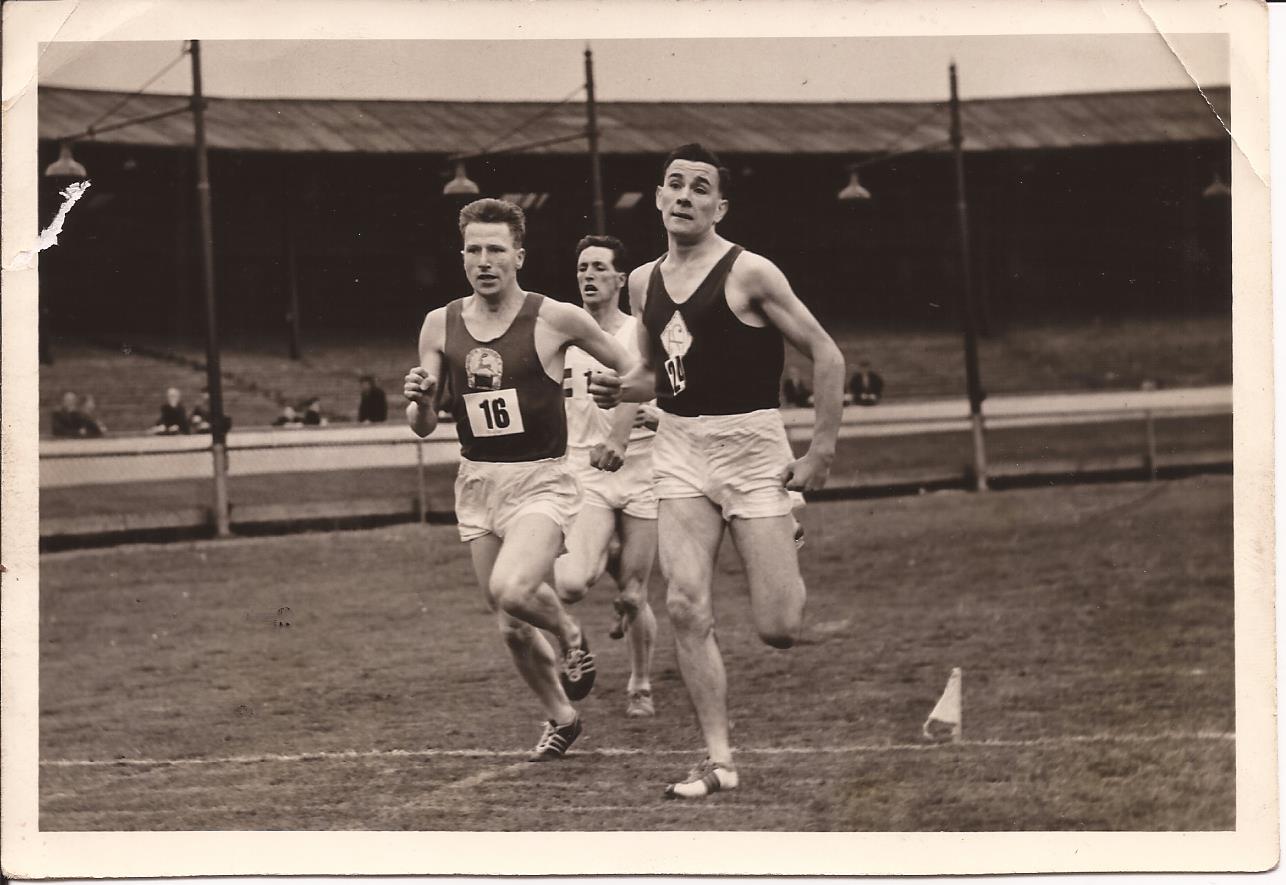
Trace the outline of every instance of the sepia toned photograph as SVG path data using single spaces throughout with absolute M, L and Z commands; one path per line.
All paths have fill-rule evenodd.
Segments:
M 1247 565 L 1245 551 L 1271 537 L 1271 365 L 1267 265 L 1266 197 L 1256 145 L 1237 140 L 1258 70 L 1239 47 L 1266 41 L 1262 7 L 1246 1 L 1171 33 L 1076 27 L 910 32 L 874 23 L 797 36 L 735 29 L 694 29 L 676 12 L 675 37 L 597 19 L 485 38 L 423 4 L 390 4 L 409 24 L 341 36 L 181 26 L 160 17 L 148 38 L 121 27 L 33 42 L 21 169 L 6 138 L 5 208 L 21 185 L 22 227 L 5 223 L 5 305 L 5 648 L 8 715 L 25 728 L 21 857 L 48 861 L 55 844 L 87 846 L 39 869 L 89 874 L 340 872 L 297 846 L 277 864 L 219 866 L 222 835 L 374 834 L 437 850 L 347 872 L 950 872 L 1070 869 L 1262 869 L 1277 863 L 1271 557 Z M 583 856 L 503 860 L 497 847 L 535 833 L 588 839 Z M 174 866 L 94 866 L 94 845 L 163 847 L 187 858 Z M 675 840 L 693 832 L 762 850 L 687 867 Z M 957 867 L 879 839 L 892 834 L 973 839 Z M 1163 848 L 1176 833 L 1208 839 L 1212 868 Z M 791 860 L 788 837 L 836 839 L 834 854 Z M 1076 852 L 1126 833 L 1138 837 L 1138 857 Z M 989 849 L 982 835 L 1013 834 L 1024 840 L 1018 853 Z

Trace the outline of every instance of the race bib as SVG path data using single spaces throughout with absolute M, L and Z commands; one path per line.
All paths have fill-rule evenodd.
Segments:
M 686 376 L 681 355 L 676 354 L 665 361 L 664 366 L 673 394 L 677 396 L 686 388 Z
M 571 368 L 565 368 L 564 373 L 563 391 L 566 398 L 583 399 L 588 398 L 588 383 L 592 374 L 591 370 L 576 371 Z
M 524 429 L 520 403 L 516 389 L 511 388 L 466 394 L 462 397 L 472 433 L 475 438 L 513 435 L 523 433 Z

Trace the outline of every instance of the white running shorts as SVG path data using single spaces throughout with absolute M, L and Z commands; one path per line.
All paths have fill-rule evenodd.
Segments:
M 663 414 L 653 446 L 653 469 L 656 498 L 663 499 L 706 497 L 720 508 L 725 519 L 774 517 L 790 513 L 795 504 L 782 483 L 780 473 L 794 458 L 779 411 L 774 408 L 742 414 L 691 417 Z
M 657 519 L 657 500 L 653 488 L 653 437 L 644 437 L 630 441 L 622 467 L 614 472 L 600 470 L 590 465 L 590 448 L 568 447 L 568 461 L 584 492 L 584 504 L 597 506 L 610 511 L 621 511 L 632 517 L 647 519 Z
M 462 459 L 455 483 L 455 507 L 460 537 L 466 543 L 489 533 L 503 538 L 507 527 L 519 517 L 534 513 L 544 514 L 555 522 L 565 535 L 581 505 L 582 496 L 579 483 L 564 457 L 524 462 L 478 462 Z

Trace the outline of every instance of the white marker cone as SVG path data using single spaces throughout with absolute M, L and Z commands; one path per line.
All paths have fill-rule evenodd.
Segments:
M 949 736 L 951 741 L 960 741 L 962 733 L 962 669 L 957 667 L 952 669 L 945 690 L 926 720 L 922 728 L 924 736 L 931 740 L 942 740 Z

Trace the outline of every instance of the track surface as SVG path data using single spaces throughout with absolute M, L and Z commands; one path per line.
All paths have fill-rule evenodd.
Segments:
M 644 723 L 624 719 L 625 649 L 607 639 L 612 588 L 606 581 L 577 609 L 595 641 L 603 675 L 582 711 L 588 727 L 572 756 L 558 764 L 528 765 L 520 757 L 539 734 L 538 712 L 514 673 L 473 582 L 466 552 L 449 527 L 403 526 L 382 530 L 72 552 L 41 558 L 41 828 L 46 830 L 179 829 L 1011 830 L 1038 829 L 1226 829 L 1234 826 L 1232 488 L 1226 476 L 1190 480 L 972 495 L 961 493 L 809 506 L 803 564 L 811 596 L 804 642 L 786 653 L 760 645 L 749 622 L 744 577 L 730 544 L 722 554 L 716 585 L 719 636 L 728 666 L 743 789 L 696 804 L 664 802 L 659 790 L 699 757 L 695 724 L 675 669 L 671 636 L 663 614 L 654 680 L 659 716 Z M 965 744 L 925 747 L 917 731 L 954 665 L 965 671 Z

